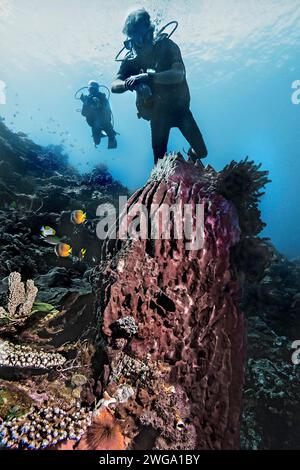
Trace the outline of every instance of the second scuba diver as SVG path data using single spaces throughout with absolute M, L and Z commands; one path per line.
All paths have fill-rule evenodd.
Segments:
M 126 20 L 123 32 L 128 38 L 124 43 L 124 48 L 129 50 L 120 67 L 118 74 L 112 84 L 112 93 L 123 93 L 129 90 L 138 92 L 136 103 L 138 111 L 138 117 L 151 121 L 152 145 L 155 163 L 166 154 L 170 129 L 175 127 L 179 129 L 190 145 L 188 153 L 189 159 L 193 163 L 207 156 L 207 149 L 201 133 L 190 110 L 190 95 L 186 77 L 185 68 L 179 47 L 165 34 L 154 37 L 154 28 L 149 13 L 144 9 L 140 9 L 129 14 Z
M 88 85 L 88 90 L 89 94 L 87 95 L 82 94 L 80 99 L 83 103 L 81 114 L 85 117 L 88 124 L 92 129 L 92 134 L 95 146 L 99 145 L 102 137 L 104 137 L 103 131 L 105 132 L 108 138 L 108 149 L 113 149 L 117 148 L 116 133 L 113 128 L 112 121 L 112 114 L 109 102 L 105 94 L 105 93 L 100 92 L 100 86 L 95 80 L 91 80 Z

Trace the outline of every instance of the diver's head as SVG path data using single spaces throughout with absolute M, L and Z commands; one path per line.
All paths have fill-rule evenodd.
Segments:
M 138 54 L 150 48 L 153 44 L 154 27 L 151 21 L 149 13 L 144 9 L 138 9 L 129 14 L 126 19 L 125 24 L 123 29 L 123 33 L 127 35 L 128 39 L 124 43 L 125 47 L 129 49 L 133 49 Z
M 93 80 L 90 80 L 88 84 L 88 90 L 91 95 L 93 95 L 97 93 L 98 91 L 99 93 L 99 83 Z

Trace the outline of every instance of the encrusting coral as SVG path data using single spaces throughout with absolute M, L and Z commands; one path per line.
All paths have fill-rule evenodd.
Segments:
M 61 441 L 68 439 L 78 441 L 82 436 L 87 428 L 91 423 L 91 412 L 84 408 L 81 408 L 79 404 L 76 409 L 66 410 L 62 409 L 56 406 L 51 406 L 40 408 L 35 406 L 30 409 L 29 413 L 24 416 L 7 421 L 0 425 L 1 444 L 9 448 L 22 449 L 26 448 L 31 449 L 38 449 L 56 445 Z
M 118 333 L 119 336 L 131 337 L 135 335 L 136 334 L 138 330 L 138 326 L 134 318 L 129 316 L 120 319 L 112 326 Z
M 58 353 L 45 352 L 41 350 L 38 350 L 26 345 L 15 345 L 7 341 L 0 340 L 0 367 L 24 368 L 39 369 L 47 369 L 53 367 L 59 366 L 64 364 L 66 360 L 65 357 Z
M 34 284 L 34 280 L 27 280 L 26 285 L 21 281 L 21 277 L 20 273 L 16 272 L 12 272 L 9 276 L 8 280 L 9 292 L 8 300 L 7 311 L 2 307 L 0 307 L 0 317 L 6 317 L 12 320 L 14 320 L 26 317 L 31 313 L 33 306 L 38 290 Z

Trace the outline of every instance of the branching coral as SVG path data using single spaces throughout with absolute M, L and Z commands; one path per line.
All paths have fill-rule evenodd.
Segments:
M 9 276 L 8 280 L 9 290 L 9 295 L 8 300 L 7 311 L 2 307 L 0 307 L 0 317 L 6 317 L 12 320 L 15 320 L 26 317 L 31 313 L 32 309 L 38 290 L 34 284 L 34 280 L 27 280 L 26 285 L 21 281 L 21 277 L 20 273 L 16 272 L 12 272 Z
M 261 164 L 257 165 L 253 161 L 249 161 L 247 157 L 245 160 L 238 163 L 233 161 L 229 164 L 219 173 L 215 174 L 215 187 L 216 191 L 227 199 L 233 202 L 239 214 L 239 220 L 242 236 L 256 236 L 266 225 L 262 222 L 259 207 L 260 198 L 264 195 L 264 188 L 270 181 L 268 178 L 268 171 L 260 171 Z
M 261 218 L 261 212 L 259 208 L 260 199 L 263 195 L 265 186 L 271 181 L 268 178 L 268 171 L 261 171 L 261 164 L 258 165 L 247 159 L 238 163 L 233 161 L 229 164 L 219 173 L 213 175 L 215 190 L 227 199 L 233 202 L 237 210 L 239 218 L 239 223 L 241 230 L 240 242 L 232 251 L 232 263 L 236 271 L 244 274 L 250 282 L 258 281 L 262 278 L 265 271 L 270 262 L 271 256 L 270 250 L 264 240 L 256 236 L 264 229 L 265 225 Z
M 48 353 L 41 350 L 36 350 L 28 346 L 19 345 L 15 345 L 6 341 L 0 340 L 0 367 L 32 368 L 33 369 L 46 369 L 64 364 L 66 360 L 61 354 L 57 353 Z
M 9 448 L 19 448 L 38 449 L 56 445 L 60 441 L 68 439 L 78 441 L 91 423 L 91 413 L 78 405 L 77 409 L 67 411 L 57 407 L 50 407 L 42 408 L 32 407 L 29 413 L 25 416 L 7 421 L 1 424 L 0 429 L 0 443 Z

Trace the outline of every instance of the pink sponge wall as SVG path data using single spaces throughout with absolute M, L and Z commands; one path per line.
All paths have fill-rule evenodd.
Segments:
M 239 241 L 240 231 L 237 214 L 233 204 L 214 191 L 211 177 L 201 169 L 186 163 L 180 155 L 174 155 L 161 161 L 144 188 L 132 196 L 127 205 L 129 213 L 134 204 L 143 203 L 150 212 L 152 204 L 191 204 L 194 217 L 197 204 L 204 204 L 204 243 L 202 248 L 190 251 L 186 249 L 186 239 L 154 240 L 107 240 L 104 247 L 105 262 L 94 277 L 96 284 L 98 317 L 111 362 L 125 355 L 141 361 L 147 365 L 159 364 L 168 371 L 159 385 L 149 379 L 143 382 L 138 379 L 127 378 L 135 390 L 135 396 L 130 399 L 138 402 L 138 406 L 119 412 L 121 416 L 132 420 L 131 429 L 124 429 L 130 446 L 134 447 L 134 441 L 146 424 L 157 430 L 151 448 L 185 448 L 189 446 L 199 449 L 239 449 L 239 442 L 242 388 L 244 377 L 244 343 L 245 329 L 244 318 L 238 307 L 240 287 L 231 270 L 230 251 Z M 138 328 L 137 333 L 120 341 L 116 336 L 113 326 L 118 319 L 129 316 L 133 317 Z M 174 387 L 178 396 L 165 403 L 165 412 L 161 413 L 159 405 L 159 387 L 166 388 L 166 384 Z M 178 413 L 184 417 L 184 429 L 178 434 L 176 427 Z M 141 406 L 138 398 L 141 389 L 147 390 L 147 398 Z M 105 385 L 107 389 L 116 388 L 116 381 L 112 375 Z M 153 413 L 160 418 L 160 425 L 152 424 L 158 420 L 145 419 Z

